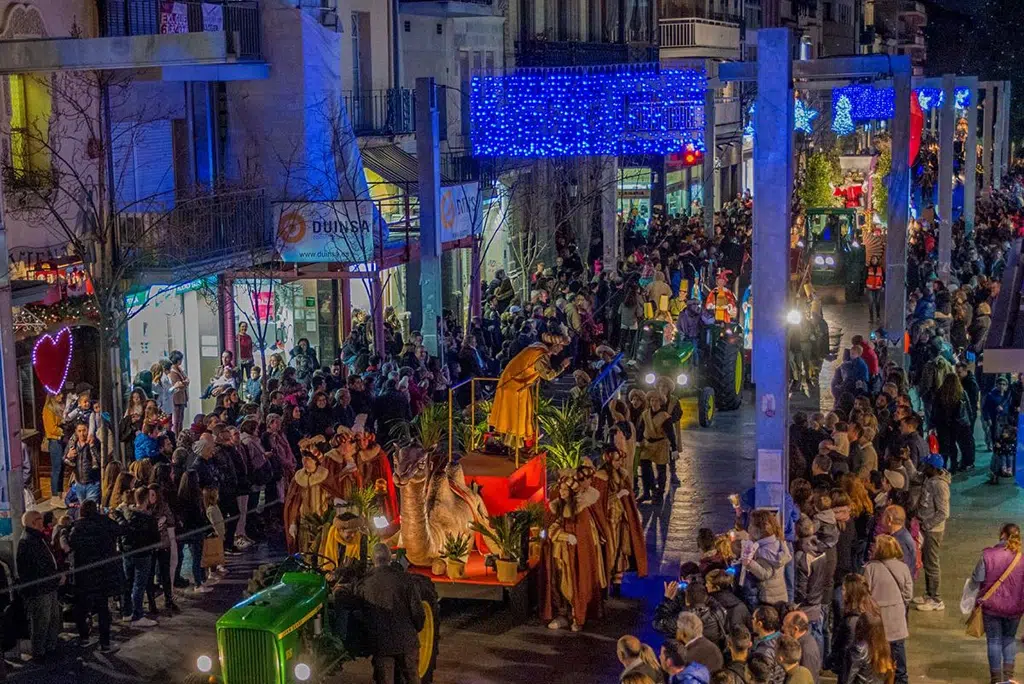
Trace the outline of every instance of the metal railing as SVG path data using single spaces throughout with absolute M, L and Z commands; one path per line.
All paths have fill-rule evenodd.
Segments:
M 360 91 L 346 91 L 343 95 L 344 104 L 353 126 L 353 130 L 356 135 L 394 135 L 415 132 L 415 103 L 414 90 L 403 88 L 389 88 L 391 89 Z
M 118 215 L 117 236 L 121 254 L 130 264 L 131 269 L 139 267 L 173 267 L 273 247 L 274 233 L 269 214 L 269 205 L 264 189 L 215 192 L 180 201 L 167 212 L 124 212 Z
M 255 0 L 176 0 L 175 5 L 184 5 L 186 9 L 185 31 L 173 32 L 185 32 L 225 31 L 233 42 L 237 35 L 237 43 L 232 46 L 237 57 L 248 59 L 258 59 L 262 57 L 262 29 L 259 3 Z M 100 5 L 100 30 L 103 37 L 152 35 L 170 32 L 166 27 L 169 15 L 164 12 L 164 3 L 159 0 L 108 0 Z
M 706 9 L 705 0 L 664 0 L 659 11 L 659 20 L 663 20 L 696 18 L 738 24 L 742 22 L 741 16 Z
M 698 18 L 684 18 L 680 19 L 663 19 L 659 21 L 660 43 L 661 48 L 675 48 L 706 47 L 739 50 L 740 40 L 740 27 L 738 23 Z

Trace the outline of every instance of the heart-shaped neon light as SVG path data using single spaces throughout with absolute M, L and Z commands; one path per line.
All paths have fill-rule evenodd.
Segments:
M 32 365 L 38 379 L 48 393 L 56 394 L 62 391 L 71 365 L 73 348 L 72 333 L 70 327 L 65 327 L 52 336 L 46 333 L 39 338 L 34 346 L 32 354 Z

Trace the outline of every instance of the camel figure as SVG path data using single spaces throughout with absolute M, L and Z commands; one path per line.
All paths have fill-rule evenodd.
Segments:
M 446 535 L 471 534 L 469 526 L 474 520 L 487 524 L 488 515 L 482 498 L 468 486 L 461 466 L 453 463 L 443 463 L 417 444 L 399 450 L 396 460 L 395 485 L 401 490 L 400 499 L 401 520 L 400 545 L 405 548 L 408 561 L 413 565 L 431 567 L 440 559 Z

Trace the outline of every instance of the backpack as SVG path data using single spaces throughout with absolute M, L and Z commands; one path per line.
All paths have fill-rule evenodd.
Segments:
M 703 624 L 703 636 L 712 642 L 721 649 L 726 647 L 727 628 L 728 616 L 725 610 L 720 604 L 709 600 L 707 604 L 698 608 L 695 612 Z

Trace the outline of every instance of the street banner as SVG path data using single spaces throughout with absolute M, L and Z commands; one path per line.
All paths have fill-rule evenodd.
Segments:
M 441 239 L 442 243 L 458 240 L 473 235 L 481 235 L 483 210 L 479 190 L 479 183 L 473 182 L 442 187 L 440 197 Z
M 160 34 L 179 34 L 188 32 L 188 22 L 187 5 L 183 2 L 164 1 L 161 5 L 160 20 Z
M 219 4 L 206 3 L 202 3 L 203 27 L 203 32 L 215 32 L 224 30 L 223 5 Z
M 373 260 L 375 232 L 373 228 L 376 214 L 374 203 L 370 200 L 349 201 L 295 202 L 273 203 L 273 217 L 276 228 L 277 246 L 282 261 L 291 263 L 302 262 L 325 262 L 366 263 Z

